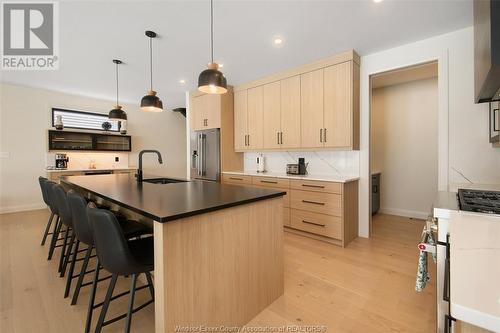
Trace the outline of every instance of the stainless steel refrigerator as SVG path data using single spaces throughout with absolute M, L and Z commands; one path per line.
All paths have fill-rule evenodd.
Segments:
M 215 181 L 220 181 L 220 129 L 209 129 L 211 130 L 193 131 L 191 133 L 190 155 L 191 165 L 191 179 L 199 179 Z

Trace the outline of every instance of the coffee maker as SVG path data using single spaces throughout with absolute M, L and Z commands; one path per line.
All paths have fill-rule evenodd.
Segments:
M 67 169 L 69 159 L 65 153 L 58 153 L 56 154 L 55 155 L 55 165 L 56 169 Z

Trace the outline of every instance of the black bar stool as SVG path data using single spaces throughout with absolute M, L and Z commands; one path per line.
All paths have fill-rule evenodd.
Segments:
M 54 218 L 55 213 L 50 202 L 47 186 L 48 179 L 43 177 L 38 178 L 44 202 L 49 208 L 51 212 L 51 214 L 47 222 L 47 223 L 43 236 L 41 243 L 42 246 L 45 245 L 46 239 L 49 234 L 51 234 L 49 231 Z
M 88 217 L 91 223 L 98 260 L 97 268 L 101 265 L 112 274 L 111 280 L 102 307 L 95 331 L 97 333 L 101 332 L 102 327 L 121 319 L 126 318 L 125 332 L 130 332 L 132 314 L 150 304 L 154 301 L 154 289 L 150 272 L 154 270 L 154 248 L 153 237 L 141 238 L 129 241 L 126 240 L 119 223 L 115 216 L 110 211 L 92 208 L 87 208 Z M 105 320 L 107 310 L 111 301 L 127 293 L 128 292 L 113 296 L 113 293 L 118 277 L 131 275 L 131 285 L 129 293 L 129 303 L 127 313 L 106 321 Z M 133 307 L 135 291 L 148 287 L 151 295 L 151 300 L 134 309 Z M 89 313 L 102 304 L 94 305 L 96 286 L 98 280 L 99 268 L 95 269 L 92 290 L 89 305 Z M 136 288 L 137 276 L 142 273 L 145 273 L 148 283 L 147 285 Z M 88 332 L 89 327 L 87 327 L 85 332 Z
M 95 206 L 93 202 L 87 203 L 86 199 L 80 194 L 70 189 L 67 193 L 67 198 L 72 216 L 73 228 L 76 238 L 72 254 L 71 264 L 69 269 L 64 297 L 68 297 L 71 286 L 72 279 L 78 277 L 78 281 L 73 295 L 71 305 L 76 304 L 80 290 L 82 286 L 90 285 L 92 283 L 83 283 L 84 275 L 95 270 L 87 271 L 87 269 L 94 245 L 93 235 L 90 223 L 87 214 L 87 206 Z M 153 233 L 151 229 L 135 221 L 129 220 L 120 220 L 120 226 L 126 238 L 129 239 Z M 81 244 L 87 245 L 85 257 L 79 275 L 73 276 L 76 261 L 78 261 L 77 256 Z
M 51 181 L 46 181 L 46 189 L 50 204 L 51 209 L 57 217 L 52 234 L 51 242 L 49 247 L 48 256 L 48 260 L 51 260 L 56 247 L 62 247 L 64 244 L 57 244 L 57 242 L 65 238 L 59 238 L 62 228 L 62 224 L 57 203 L 56 200 L 55 187 L 59 185 Z

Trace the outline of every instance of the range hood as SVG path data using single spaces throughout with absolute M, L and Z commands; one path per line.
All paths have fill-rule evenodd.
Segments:
M 500 100 L 500 0 L 474 0 L 473 6 L 474 24 L 474 71 L 475 102 L 480 103 Z

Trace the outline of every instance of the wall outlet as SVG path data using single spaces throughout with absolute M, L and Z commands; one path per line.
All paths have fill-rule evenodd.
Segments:
M 119 162 L 119 158 L 117 155 L 115 158 L 115 162 Z

